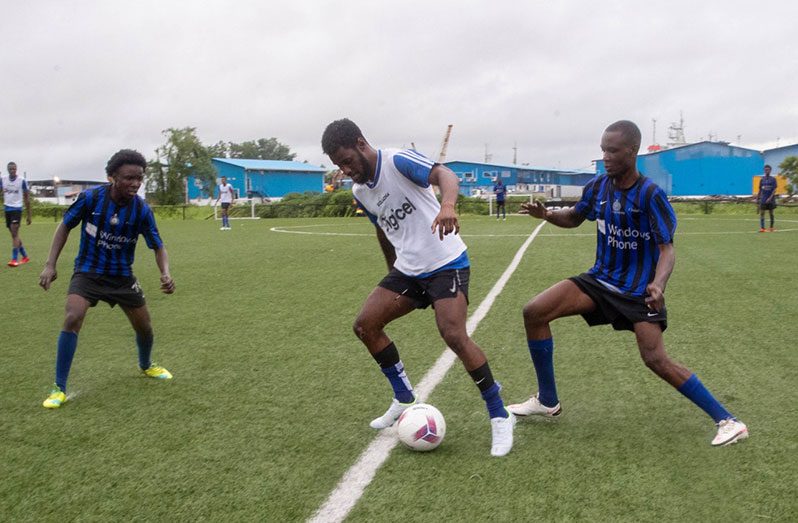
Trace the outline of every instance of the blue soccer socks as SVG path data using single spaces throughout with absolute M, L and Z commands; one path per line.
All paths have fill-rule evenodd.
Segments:
M 490 419 L 499 417 L 506 418 L 509 414 L 505 407 L 500 394 L 501 386 L 494 379 L 488 363 L 487 362 L 479 368 L 468 372 L 479 389 L 482 397 L 486 404 Z
M 388 380 L 393 389 L 395 398 L 401 403 L 412 403 L 415 399 L 412 386 L 399 357 L 398 351 L 394 343 L 390 343 L 386 348 L 379 352 L 372 355 L 380 366 L 381 370 Z
M 151 366 L 151 355 L 153 343 L 153 334 L 146 336 L 136 333 L 136 342 L 138 350 L 139 366 L 142 370 L 147 369 Z
M 726 419 L 733 418 L 732 414 L 727 411 L 720 402 L 718 402 L 710 392 L 705 387 L 695 374 L 692 374 L 688 380 L 680 386 L 677 390 L 703 410 L 717 423 Z
M 559 402 L 555 382 L 553 362 L 553 351 L 554 347 L 552 338 L 538 340 L 528 340 L 529 351 L 535 368 L 538 384 L 538 399 L 542 405 L 549 407 L 556 406 Z
M 12 250 L 12 260 L 18 260 L 19 253 L 19 249 L 15 247 L 13 247 Z
M 71 366 L 76 349 L 78 336 L 76 333 L 63 331 L 59 335 L 57 347 L 56 372 L 55 382 L 62 392 L 66 393 L 66 385 Z
M 22 244 L 20 244 L 19 250 L 19 254 L 24 258 L 28 257 L 27 256 L 26 250 Z

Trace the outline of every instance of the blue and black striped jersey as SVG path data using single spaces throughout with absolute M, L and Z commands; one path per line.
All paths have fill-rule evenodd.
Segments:
M 84 191 L 66 212 L 63 221 L 65 227 L 72 229 L 82 222 L 80 245 L 74 268 L 75 272 L 125 276 L 132 276 L 132 267 L 137 240 L 140 234 L 144 236 L 147 246 L 154 250 L 163 246 L 152 211 L 143 199 L 136 196 L 124 206 L 118 206 L 110 196 L 110 184 L 100 186 Z
M 601 282 L 623 293 L 643 297 L 647 285 L 653 280 L 659 256 L 659 245 L 672 243 L 677 225 L 676 217 L 664 191 L 648 178 L 640 176 L 633 186 L 625 190 L 617 189 L 608 176 L 602 175 L 590 180 L 584 188 L 581 199 L 574 209 L 586 219 L 597 222 L 597 243 L 595 264 L 588 272 Z

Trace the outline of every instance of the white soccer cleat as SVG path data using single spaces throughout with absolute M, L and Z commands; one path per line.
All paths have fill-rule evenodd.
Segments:
M 507 418 L 497 417 L 491 419 L 492 438 L 491 455 L 495 457 L 499 457 L 504 456 L 509 453 L 513 445 L 513 433 L 516 422 L 516 418 L 514 414 L 508 411 L 509 416 Z
M 385 413 L 381 416 L 371 421 L 370 426 L 375 429 L 380 430 L 391 427 L 405 410 L 416 403 L 415 399 L 412 403 L 400 403 L 395 397 Z
M 720 421 L 717 425 L 718 429 L 717 434 L 710 444 L 713 446 L 726 446 L 747 438 L 749 436 L 747 426 L 742 422 L 732 418 Z
M 561 415 L 562 411 L 560 403 L 559 403 L 553 407 L 547 407 L 541 404 L 538 398 L 538 392 L 528 400 L 519 404 L 512 404 L 507 407 L 510 412 L 518 416 L 524 417 L 532 415 L 538 415 L 548 417 L 555 417 Z

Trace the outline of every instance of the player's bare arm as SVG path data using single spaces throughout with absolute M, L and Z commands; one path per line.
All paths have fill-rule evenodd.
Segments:
M 455 210 L 455 206 L 459 192 L 459 181 L 456 175 L 448 168 L 440 164 L 436 164 L 430 173 L 429 180 L 431 184 L 438 186 L 441 192 L 441 210 L 432 223 L 431 230 L 434 235 L 437 229 L 440 240 L 443 240 L 444 236 L 451 233 L 458 234 L 460 229 L 458 217 Z
M 30 226 L 32 222 L 31 215 L 31 207 L 29 197 L 29 191 L 25 190 L 23 194 L 24 205 L 26 212 L 26 224 Z
M 160 271 L 161 275 L 160 279 L 161 285 L 160 287 L 162 292 L 166 294 L 172 294 L 175 290 L 175 284 L 170 274 L 169 267 L 168 255 L 165 247 L 160 247 L 155 252 L 156 263 Z
M 50 288 L 51 283 L 57 279 L 57 274 L 56 265 L 61 252 L 68 238 L 70 230 L 62 223 L 57 226 L 51 246 L 50 252 L 40 275 L 39 285 L 46 291 Z
M 664 306 L 664 293 L 667 283 L 675 265 L 675 250 L 672 243 L 658 245 L 660 253 L 656 268 L 654 279 L 646 288 L 646 296 L 645 300 L 648 307 L 655 311 L 660 311 Z
M 393 268 L 396 258 L 395 248 L 388 239 L 381 228 L 375 225 L 378 242 L 385 258 L 389 273 Z
M 549 222 L 557 226 L 565 228 L 572 228 L 577 227 L 583 223 L 585 219 L 582 215 L 578 214 L 573 207 L 570 207 L 558 210 L 552 210 L 548 209 L 539 201 L 522 203 L 519 213 L 529 215 Z

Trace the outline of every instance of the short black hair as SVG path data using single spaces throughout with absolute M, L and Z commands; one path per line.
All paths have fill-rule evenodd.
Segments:
M 772 170 L 772 167 L 768 164 L 767 164 L 763 167 L 767 168 L 771 168 Z
M 147 162 L 144 156 L 137 151 L 130 149 L 122 149 L 116 153 L 109 159 L 105 169 L 107 176 L 113 176 L 114 174 L 121 166 L 130 164 L 139 166 L 146 170 L 147 166 Z
M 15 162 L 11 161 L 9 163 L 8 161 L 7 167 L 13 165 L 17 166 L 15 165 L 17 165 Z
M 339 148 L 354 148 L 357 144 L 359 138 L 365 139 L 359 127 L 352 121 L 346 118 L 331 122 L 326 128 L 322 137 L 322 148 L 324 153 L 329 156 L 337 152 Z
M 639 150 L 641 143 L 641 133 L 638 127 L 634 122 L 627 120 L 619 120 L 610 125 L 606 128 L 605 132 L 621 132 L 628 144 L 632 146 L 635 150 Z

